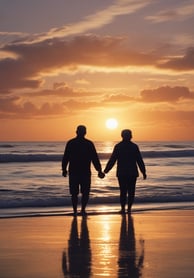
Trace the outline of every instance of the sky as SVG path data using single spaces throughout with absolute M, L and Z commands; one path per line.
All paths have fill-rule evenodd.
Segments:
M 86 125 L 88 138 L 93 140 L 104 141 L 120 140 L 120 133 L 122 129 L 132 129 L 134 141 L 194 140 L 194 34 L 193 30 L 194 22 L 194 0 L 48 0 L 0 0 L 0 141 L 63 141 L 75 136 L 76 127 L 80 124 Z M 114 118 L 119 122 L 116 129 L 108 129 L 105 124 L 107 118 Z

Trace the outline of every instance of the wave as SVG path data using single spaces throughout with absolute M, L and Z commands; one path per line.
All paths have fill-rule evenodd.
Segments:
M 0 144 L 0 148 L 14 148 L 15 146 L 11 144 Z
M 71 199 L 69 196 L 59 197 L 50 197 L 52 196 L 41 198 L 36 196 L 36 198 L 19 198 L 21 197 L 16 198 L 16 194 L 14 199 L 1 200 L 0 203 L 0 209 L 27 208 L 45 208 L 50 209 L 54 207 L 62 207 L 71 206 Z M 185 194 L 184 196 L 177 194 L 175 194 L 171 196 L 165 195 L 157 196 L 148 196 L 136 197 L 135 200 L 135 204 L 164 203 L 172 203 L 176 202 L 180 203 L 185 202 L 193 202 L 194 198 L 194 194 Z M 89 203 L 91 205 L 103 205 L 114 204 L 119 205 L 119 196 L 93 197 L 91 195 Z
M 179 150 L 171 151 L 173 150 L 169 151 L 146 151 L 142 152 L 142 155 L 147 158 L 157 158 L 168 157 L 166 158 L 175 157 L 194 157 L 194 150 L 192 149 L 189 149 L 185 150 Z
M 62 155 L 46 154 L 1 154 L 0 157 L 0 163 L 17 162 L 36 162 L 57 161 L 61 161 L 62 157 Z
M 27 207 L 23 208 L 19 207 L 4 208 L 0 210 L 0 219 L 5 218 L 31 217 L 50 216 L 60 216 L 64 215 L 68 216 L 72 216 L 72 208 L 71 203 L 67 205 L 63 205 L 50 207 L 41 206 L 43 207 Z M 132 210 L 133 213 L 138 213 L 147 211 L 168 210 L 177 209 L 175 210 L 182 209 L 194 209 L 194 201 L 183 202 L 179 202 L 175 201 L 173 202 L 150 202 L 134 203 Z M 90 203 L 87 207 L 87 211 L 88 215 L 116 214 L 118 214 L 121 206 L 117 203 L 111 203 L 95 204 Z
M 62 155 L 60 154 L 37 154 L 39 153 L 33 154 L 12 154 L 8 153 L 10 154 L 0 154 L 0 163 L 21 162 L 44 162 L 61 161 L 62 159 Z M 188 149 L 186 150 L 181 150 L 161 151 L 142 151 L 142 154 L 144 158 L 173 158 L 184 157 L 194 157 L 194 150 L 192 149 Z M 99 153 L 100 160 L 101 159 L 107 159 L 110 157 L 110 153 Z

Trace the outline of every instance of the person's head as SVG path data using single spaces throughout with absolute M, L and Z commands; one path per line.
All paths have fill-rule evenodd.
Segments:
M 86 127 L 83 125 L 79 125 L 77 128 L 76 133 L 78 137 L 84 137 L 86 134 Z
M 123 139 L 124 140 L 131 140 L 132 136 L 132 131 L 128 129 L 124 129 L 123 131 L 122 129 L 121 136 Z

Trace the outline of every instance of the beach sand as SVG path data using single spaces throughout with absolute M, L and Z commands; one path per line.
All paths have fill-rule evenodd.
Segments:
M 131 217 L 114 214 L 90 215 L 86 217 L 58 216 L 33 217 L 0 219 L 0 278 L 36 278 L 91 277 L 112 277 L 174 278 L 193 278 L 194 272 L 194 210 L 165 210 L 163 211 L 152 211 L 133 213 Z

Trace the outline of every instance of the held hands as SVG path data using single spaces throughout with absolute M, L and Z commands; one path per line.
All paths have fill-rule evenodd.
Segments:
M 98 177 L 102 179 L 105 177 L 105 174 L 101 171 L 98 172 Z M 65 177 L 67 177 L 68 172 L 66 171 L 68 170 L 63 170 L 62 172 L 62 176 Z
M 105 174 L 101 171 L 98 172 L 98 177 L 102 179 L 105 177 Z

